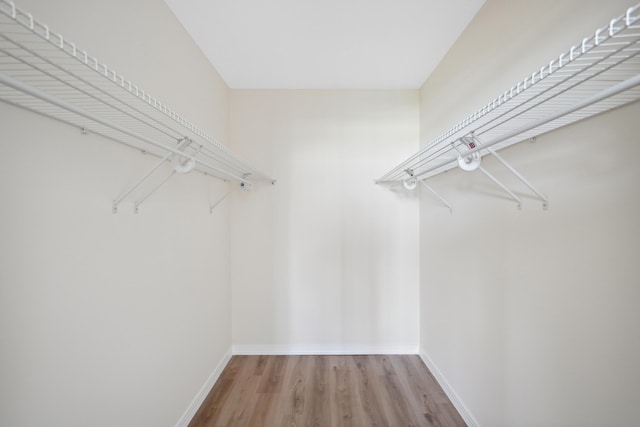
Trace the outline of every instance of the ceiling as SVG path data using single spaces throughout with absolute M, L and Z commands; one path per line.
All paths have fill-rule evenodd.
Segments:
M 238 89 L 415 89 L 421 86 L 480 8 L 485 0 L 165 0 L 178 19 L 231 88 Z

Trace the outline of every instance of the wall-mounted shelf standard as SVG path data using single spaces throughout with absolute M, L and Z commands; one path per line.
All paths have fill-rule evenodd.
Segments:
M 638 4 L 588 37 L 539 69 L 510 89 L 424 147 L 377 180 L 377 184 L 396 184 L 402 182 L 407 189 L 415 188 L 416 181 L 422 181 L 457 166 L 464 170 L 481 170 L 520 204 L 518 197 L 480 166 L 482 156 L 489 154 L 493 155 L 533 191 L 543 201 L 543 206 L 547 206 L 547 199 L 498 155 L 496 151 L 518 142 L 534 138 L 538 135 L 608 110 L 640 99 L 640 4 Z
M 173 172 L 185 173 L 195 170 L 227 181 L 238 182 L 244 186 L 251 186 L 253 180 L 275 183 L 273 179 L 250 166 L 234 153 L 152 96 L 74 44 L 7 0 L 0 0 L 0 100 L 56 119 L 76 126 L 84 132 L 93 132 L 162 158 L 163 162 L 171 162 Z M 114 201 L 114 211 L 123 199 L 154 172 L 155 168 L 125 194 Z

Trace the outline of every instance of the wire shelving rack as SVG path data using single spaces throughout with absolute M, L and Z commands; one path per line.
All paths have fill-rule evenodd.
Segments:
M 230 150 L 170 108 L 124 77 L 36 19 L 29 13 L 20 9 L 12 1 L 0 0 L 0 100 L 10 104 L 66 122 L 83 130 L 99 134 L 137 149 L 160 156 L 162 162 L 133 187 L 138 187 L 163 162 L 170 162 L 174 173 L 185 173 L 195 170 L 231 182 L 238 182 L 244 188 L 250 188 L 255 181 L 264 181 L 274 184 L 274 180 L 251 166 Z M 114 212 L 121 199 L 114 201 Z
M 414 189 L 419 182 L 434 191 L 425 184 L 425 180 L 457 166 L 464 170 L 474 170 L 479 168 L 495 181 L 480 165 L 482 156 L 490 154 L 496 157 L 542 199 L 546 208 L 547 199 L 501 158 L 496 151 L 522 141 L 528 140 L 541 134 L 640 99 L 640 3 L 627 9 L 623 15 L 610 20 L 607 24 L 528 76 L 409 157 L 377 180 L 377 184 L 396 184 L 402 182 L 407 189 Z M 516 200 L 520 203 L 519 199 L 500 183 L 496 182 Z

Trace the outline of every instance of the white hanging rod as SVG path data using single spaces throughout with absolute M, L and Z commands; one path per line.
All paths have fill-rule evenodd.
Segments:
M 491 143 L 496 151 L 512 144 L 590 116 L 640 99 L 640 91 L 635 80 L 640 71 L 640 33 L 638 24 L 640 3 L 627 9 L 623 15 L 609 21 L 607 25 L 543 66 L 430 143 L 377 180 L 379 184 L 399 182 L 410 177 L 424 179 L 442 172 L 454 166 L 458 156 L 454 148 L 458 146 L 478 152 Z M 464 147 L 460 139 L 473 133 L 484 138 L 483 148 Z
M 0 66 L 5 76 L 35 90 L 23 93 L 17 85 L 0 85 L 0 100 L 89 130 L 162 157 L 168 152 L 175 154 L 174 147 L 178 141 L 186 136 L 200 146 L 199 153 L 210 161 L 195 159 L 197 170 L 223 179 L 247 183 L 246 177 L 276 183 L 273 179 L 250 166 L 234 153 L 155 98 L 57 33 L 8 0 L 0 0 Z M 36 91 L 47 94 L 63 102 L 52 104 L 45 97 L 35 97 Z M 69 110 L 61 105 L 72 105 L 76 110 Z

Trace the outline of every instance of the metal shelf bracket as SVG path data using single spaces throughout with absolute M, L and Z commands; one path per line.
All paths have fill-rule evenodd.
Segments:
M 172 177 L 176 174 L 176 170 L 172 170 L 164 179 L 151 190 L 147 193 L 140 199 L 139 200 L 134 202 L 134 213 L 139 213 L 139 206 L 161 187 Z
M 492 181 L 504 191 L 513 199 L 517 202 L 517 206 L 518 210 L 522 210 L 522 204 L 520 198 L 516 195 L 507 187 L 500 181 L 496 177 L 489 173 L 486 169 L 479 165 L 478 170 L 479 170 Z
M 134 202 L 134 211 L 137 215 L 139 211 L 139 206 L 160 188 L 171 178 L 177 173 L 189 173 L 193 168 L 193 166 L 186 166 L 182 161 L 183 158 L 189 159 L 190 158 L 195 158 L 200 152 L 203 146 L 200 146 L 192 155 L 191 157 L 181 157 L 176 161 L 176 155 L 174 154 L 170 156 L 172 160 L 172 171 L 158 184 L 151 190 L 144 195 L 138 200 Z M 182 147 L 181 147 L 180 151 L 184 151 L 193 141 L 185 137 L 181 142 Z M 168 160 L 167 158 L 162 161 Z
M 210 214 L 212 214 L 213 210 L 224 200 L 226 199 L 229 194 L 229 192 L 227 192 L 219 199 L 215 202 L 209 206 Z
M 428 190 L 442 202 L 449 210 L 451 214 L 453 213 L 452 206 L 439 194 L 428 185 L 422 180 L 418 181 Z
M 547 196 L 542 193 L 535 187 L 530 182 L 491 147 L 484 147 L 478 137 L 472 132 L 471 137 L 478 149 L 486 148 L 487 151 L 492 155 L 510 172 L 520 181 L 528 187 L 542 202 L 543 210 L 548 210 L 548 200 Z
M 169 153 L 163 157 L 144 175 L 123 193 L 117 198 L 113 201 L 112 206 L 112 213 L 118 213 L 118 205 L 130 194 L 147 180 L 158 168 L 172 157 L 174 153 Z M 184 138 L 178 142 L 178 150 L 182 150 L 186 148 L 191 142 L 188 138 Z M 137 214 L 137 205 L 135 210 Z

